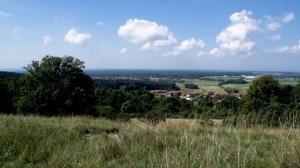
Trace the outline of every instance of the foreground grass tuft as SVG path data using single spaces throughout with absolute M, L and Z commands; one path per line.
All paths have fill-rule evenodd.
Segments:
M 0 167 L 294 167 L 300 167 L 300 130 L 291 128 L 278 128 L 270 129 L 258 127 L 250 128 L 223 126 L 214 126 L 208 125 L 192 120 L 193 124 L 180 124 L 180 120 L 176 120 L 176 124 L 170 122 L 162 123 L 156 126 L 149 125 L 142 122 L 127 122 L 129 123 L 82 117 L 73 117 L 69 118 L 65 117 L 49 118 L 33 116 L 14 116 L 0 115 Z

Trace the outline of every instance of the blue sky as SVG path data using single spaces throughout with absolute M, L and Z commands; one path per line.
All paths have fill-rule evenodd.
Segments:
M 300 1 L 282 0 L 263 1 L 259 0 L 246 0 L 242 1 L 232 0 L 221 1 L 217 0 L 103 0 L 53 0 L 49 1 L 41 0 L 0 0 L 0 70 L 6 70 L 24 67 L 33 60 L 39 60 L 44 56 L 48 54 L 57 56 L 70 55 L 77 57 L 84 61 L 87 69 L 189 69 L 212 70 L 239 70 L 300 71 Z

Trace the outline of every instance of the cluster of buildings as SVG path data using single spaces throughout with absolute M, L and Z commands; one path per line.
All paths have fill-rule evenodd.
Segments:
M 190 101 L 191 101 L 199 96 L 199 94 L 188 93 L 184 94 L 183 94 L 179 91 L 172 91 L 158 90 L 154 90 L 150 92 L 153 93 L 155 97 L 172 97 L 184 99 Z M 209 92 L 211 93 L 204 94 L 204 97 L 209 96 L 212 101 L 215 105 L 218 104 L 222 104 L 223 102 L 223 96 L 217 94 L 216 96 L 213 92 Z M 243 95 L 239 93 L 233 93 L 229 95 L 232 96 L 240 100 L 243 99 Z

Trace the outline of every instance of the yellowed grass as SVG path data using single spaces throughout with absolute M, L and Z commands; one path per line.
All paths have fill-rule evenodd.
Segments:
M 199 119 L 166 119 L 165 121 L 161 121 L 157 124 L 153 125 L 152 123 L 148 122 L 145 120 L 140 120 L 136 118 L 134 118 L 130 120 L 131 125 L 132 124 L 138 126 L 145 129 L 164 129 L 169 127 L 180 128 L 193 128 L 201 126 L 203 123 L 203 121 Z M 211 125 L 216 126 L 222 126 L 223 124 L 223 120 L 217 119 L 210 119 L 212 120 L 208 121 Z
M 214 92 L 216 94 L 226 94 L 226 92 L 221 88 L 217 86 L 201 86 L 201 88 L 206 90 L 208 92 Z

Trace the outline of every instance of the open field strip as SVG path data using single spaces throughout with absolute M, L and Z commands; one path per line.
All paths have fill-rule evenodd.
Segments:
M 248 128 L 206 124 L 198 120 L 174 119 L 163 122 L 155 126 L 141 121 L 122 122 L 84 117 L 58 117 L 49 118 L 33 116 L 14 116 L 0 115 L 0 167 L 221 167 L 299 167 L 300 163 L 300 133 L 299 129 L 291 128 L 266 128 L 258 127 Z

